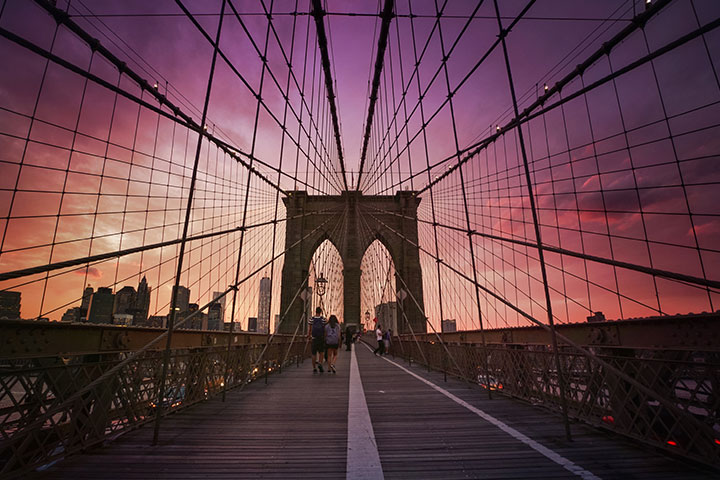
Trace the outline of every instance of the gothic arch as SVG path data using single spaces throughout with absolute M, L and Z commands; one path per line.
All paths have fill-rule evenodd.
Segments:
M 417 209 L 421 199 L 413 191 L 399 191 L 393 196 L 364 196 L 358 191 L 344 192 L 337 196 L 310 196 L 304 191 L 291 191 L 283 200 L 286 207 L 287 222 L 286 231 L 286 251 L 282 277 L 281 312 L 288 312 L 286 319 L 281 325 L 280 332 L 293 333 L 302 314 L 302 301 L 293 301 L 308 275 L 308 267 L 314 251 L 327 238 L 337 249 L 343 262 L 344 310 L 344 322 L 360 326 L 360 263 L 367 248 L 376 239 L 380 240 L 390 254 L 396 269 L 396 286 L 407 284 L 410 293 L 401 306 L 408 320 L 398 332 L 426 332 L 426 320 L 423 313 L 422 273 L 419 258 L 418 242 Z M 373 233 L 369 236 L 360 234 L 368 229 Z M 404 282 L 398 280 L 398 275 Z

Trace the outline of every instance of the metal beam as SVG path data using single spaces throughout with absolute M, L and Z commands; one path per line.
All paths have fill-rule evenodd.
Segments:
M 101 353 L 114 353 L 138 350 L 164 332 L 164 328 L 106 325 L 83 323 L 51 322 L 20 320 L 0 320 L 0 348 L 2 352 L 2 359 L 35 357 L 64 356 Z M 176 330 L 173 335 L 171 348 L 176 349 L 220 346 L 229 344 L 230 333 L 224 331 Z M 259 333 L 238 332 L 232 335 L 232 344 L 237 346 L 248 344 L 264 344 L 268 338 L 265 334 Z M 158 343 L 153 350 L 161 350 L 165 347 Z
M 115 251 L 58 262 L 23 269 L 0 273 L 0 281 L 4 281 L 52 271 L 66 268 L 98 262 L 112 258 L 119 258 L 128 255 L 173 245 L 181 243 L 182 239 L 175 239 L 157 243 Z M 195 241 L 242 231 L 274 224 L 287 221 L 296 217 L 288 217 L 284 219 L 273 220 L 251 225 L 245 227 L 239 226 L 228 229 L 188 237 L 186 241 Z M 318 212 L 323 213 L 328 211 Z
M 565 339 L 587 347 L 609 347 L 647 349 L 696 349 L 706 351 L 720 351 L 720 313 L 703 313 L 699 314 L 648 317 L 624 320 L 567 324 L 556 324 L 559 345 L 568 345 Z M 483 330 L 488 345 L 498 344 L 527 345 L 550 345 L 550 335 L 547 329 L 537 326 L 527 326 L 490 329 Z M 442 333 L 443 341 L 450 343 L 468 343 L 481 344 L 481 332 L 478 330 L 460 332 Z M 427 341 L 434 341 L 434 336 L 423 334 L 417 339 Z

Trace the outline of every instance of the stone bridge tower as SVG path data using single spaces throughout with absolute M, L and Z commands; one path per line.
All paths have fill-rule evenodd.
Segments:
M 396 271 L 396 289 L 402 288 L 403 284 L 398 275 L 405 281 L 410 292 L 400 304 L 398 310 L 398 333 L 410 333 L 408 322 L 414 332 L 426 332 L 426 320 L 422 312 L 424 308 L 422 278 L 418 248 L 412 245 L 418 243 L 417 208 L 421 199 L 412 191 L 399 191 L 393 196 L 364 196 L 358 191 L 346 191 L 337 196 L 312 196 L 303 191 L 291 191 L 283 200 L 286 207 L 287 222 L 285 248 L 290 250 L 286 252 L 282 275 L 281 314 L 289 311 L 278 331 L 282 333 L 293 333 L 302 317 L 303 301 L 297 294 L 307 276 L 312 256 L 321 243 L 327 239 L 336 247 L 343 261 L 344 295 L 344 320 L 346 324 L 359 326 L 361 322 L 360 299 L 360 264 L 366 249 L 376 238 L 386 247 L 393 261 Z M 298 333 L 304 336 L 306 326 L 302 325 Z M 412 298 L 420 304 L 421 310 Z

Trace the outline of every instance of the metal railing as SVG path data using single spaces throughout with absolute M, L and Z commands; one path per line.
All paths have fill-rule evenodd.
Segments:
M 278 371 L 285 365 L 302 361 L 309 352 L 304 341 L 294 341 L 289 337 L 278 336 L 267 346 L 267 335 L 233 334 L 233 346 L 228 350 L 229 334 L 221 332 L 205 333 L 188 333 L 188 338 L 177 338 L 184 344 L 195 337 L 197 346 L 176 346 L 172 348 L 163 399 L 157 397 L 163 363 L 163 352 L 160 348 L 146 351 L 118 350 L 31 356 L 7 355 L 4 350 L 0 363 L 0 478 L 13 478 L 108 440 L 155 419 L 158 410 L 166 415 L 206 400 L 226 390 L 240 386 Z M 148 333 L 126 329 L 123 333 L 132 339 L 137 334 Z M 224 339 L 213 345 L 202 345 L 217 337 Z M 104 333 L 121 329 L 104 326 Z
M 415 341 L 409 337 L 396 337 L 392 347 L 392 354 L 478 385 L 482 388 L 560 412 L 563 393 L 567 400 L 569 415 L 572 419 L 624 435 L 644 443 L 716 468 L 720 466 L 720 351 L 707 349 L 661 349 L 614 346 L 586 347 L 591 355 L 567 345 L 560 346 L 561 368 L 566 378 L 565 392 L 561 392 L 560 383 L 550 344 L 490 344 L 485 348 L 473 343 L 445 343 L 446 350 L 440 342 L 425 338 Z M 488 375 L 484 369 L 486 358 L 488 366 Z

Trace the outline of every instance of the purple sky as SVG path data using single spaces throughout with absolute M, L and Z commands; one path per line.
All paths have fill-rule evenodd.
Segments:
M 553 246 L 718 281 L 720 277 L 717 174 L 720 37 L 717 29 L 526 124 L 524 131 L 544 241 Z M 51 63 L 42 86 L 44 60 L 3 38 L 0 54 L 16 67 L 0 74 L 0 124 L 3 146 L 1 197 L 3 237 L 0 270 L 7 271 L 177 237 L 197 139 L 168 122 L 91 82 L 85 90 L 82 78 Z M 255 129 L 257 100 L 222 58 L 218 60 L 206 124 L 216 136 L 287 174 L 279 179 L 281 187 L 335 193 L 339 166 L 327 114 L 327 103 L 312 17 L 286 15 L 295 10 L 295 1 L 273 1 L 273 26 L 267 48 L 267 63 L 279 87 L 266 70 L 261 95 L 270 113 L 261 108 Z M 363 192 L 388 194 L 410 186 L 409 174 L 449 159 L 411 182 L 416 190 L 458 161 L 433 1 L 412 2 L 412 23 L 407 0 L 400 0 L 393 19 L 363 181 Z M 173 1 L 95 1 L 71 2 L 74 20 L 150 83 L 157 82 L 168 97 L 199 123 L 213 49 Z M 538 1 L 507 37 L 507 45 L 520 111 L 622 29 L 645 2 Z M 465 149 L 512 119 L 512 105 L 502 48 L 496 48 L 473 70 L 498 36 L 493 2 L 485 1 L 459 39 L 475 2 L 450 1 L 440 23 L 447 64 L 459 149 Z M 554 307 L 561 321 L 580 321 L 591 311 L 604 310 L 611 318 L 717 309 L 718 294 L 603 265 L 548 255 Z M 346 168 L 356 180 L 380 22 L 377 3 L 347 0 L 326 2 L 328 12 L 370 14 L 366 16 L 330 15 L 324 18 L 329 35 Z M 473 230 L 534 243 L 518 136 L 512 129 L 462 167 Z M 563 89 L 563 97 L 662 46 L 720 16 L 720 3 L 709 0 L 675 3 Z M 159 266 L 159 252 L 96 266 L 76 277 L 70 294 L 60 279 L 23 287 L 23 317 L 53 310 L 52 319 L 63 313 L 60 307 L 78 297 L 84 283 L 134 285 L 142 268 L 159 288 L 158 314 L 167 302 L 172 265 Z M 543 307 L 537 262 L 521 247 L 476 237 L 476 267 L 483 285 L 541 319 Z M 209 232 L 241 223 L 247 172 L 229 159 L 204 146 L 201 157 L 201 190 L 194 206 L 192 233 Z M 244 25 L 226 15 L 219 47 L 254 92 L 260 91 L 262 64 L 254 48 L 264 49 L 268 22 L 260 2 L 236 2 Z M 436 280 L 434 259 L 423 255 L 427 313 L 435 322 L 439 317 L 438 288 L 453 299 L 442 314 L 470 328 L 478 325 L 473 293 L 467 282 L 443 266 L 441 288 Z M 212 250 L 211 260 L 190 260 L 186 282 L 194 285 L 198 303 L 232 283 L 238 236 L 197 247 L 198 259 Z M 0 25 L 45 49 L 50 49 L 56 22 L 31 3 L 4 3 Z M 119 73 L 96 54 L 63 27 L 59 28 L 52 52 L 115 85 Z M 466 228 L 458 172 L 432 189 L 438 223 Z M 466 275 L 472 267 L 466 235 L 440 227 L 438 256 Z M 272 230 L 264 227 L 247 236 L 242 271 L 249 272 L 269 259 Z M 276 194 L 255 179 L 250 189 L 248 224 L 273 219 Z M 186 5 L 211 37 L 216 33 L 220 0 Z M 482 308 L 493 326 L 516 325 L 521 319 L 486 294 Z M 250 281 L 237 314 L 244 319 L 255 311 L 257 282 Z M 499 1 L 505 27 L 527 4 L 521 0 Z M 293 111 L 285 112 L 283 96 L 289 72 L 280 47 L 291 59 L 294 74 L 288 95 Z M 412 24 L 418 57 L 424 55 L 417 72 L 424 95 L 420 113 L 415 76 Z M 435 255 L 433 227 L 420 225 L 421 245 Z M 430 192 L 424 192 L 420 219 L 432 222 Z M 123 76 L 120 88 L 154 102 Z M 284 119 L 288 134 L 300 142 L 300 153 L 276 123 Z M 276 253 L 284 249 L 283 227 L 276 232 Z M 260 166 L 265 176 L 277 183 L 279 173 Z M 280 261 L 273 269 L 278 297 Z M 406 85 L 407 127 L 401 100 Z M 304 106 L 295 83 L 305 84 Z M 321 133 L 307 122 L 309 108 Z M 421 114 L 431 119 L 422 135 Z M 302 1 L 297 11 L 308 12 L 310 2 Z M 302 115 L 304 128 L 299 133 L 296 115 Z M 295 177 L 312 187 L 294 184 Z

